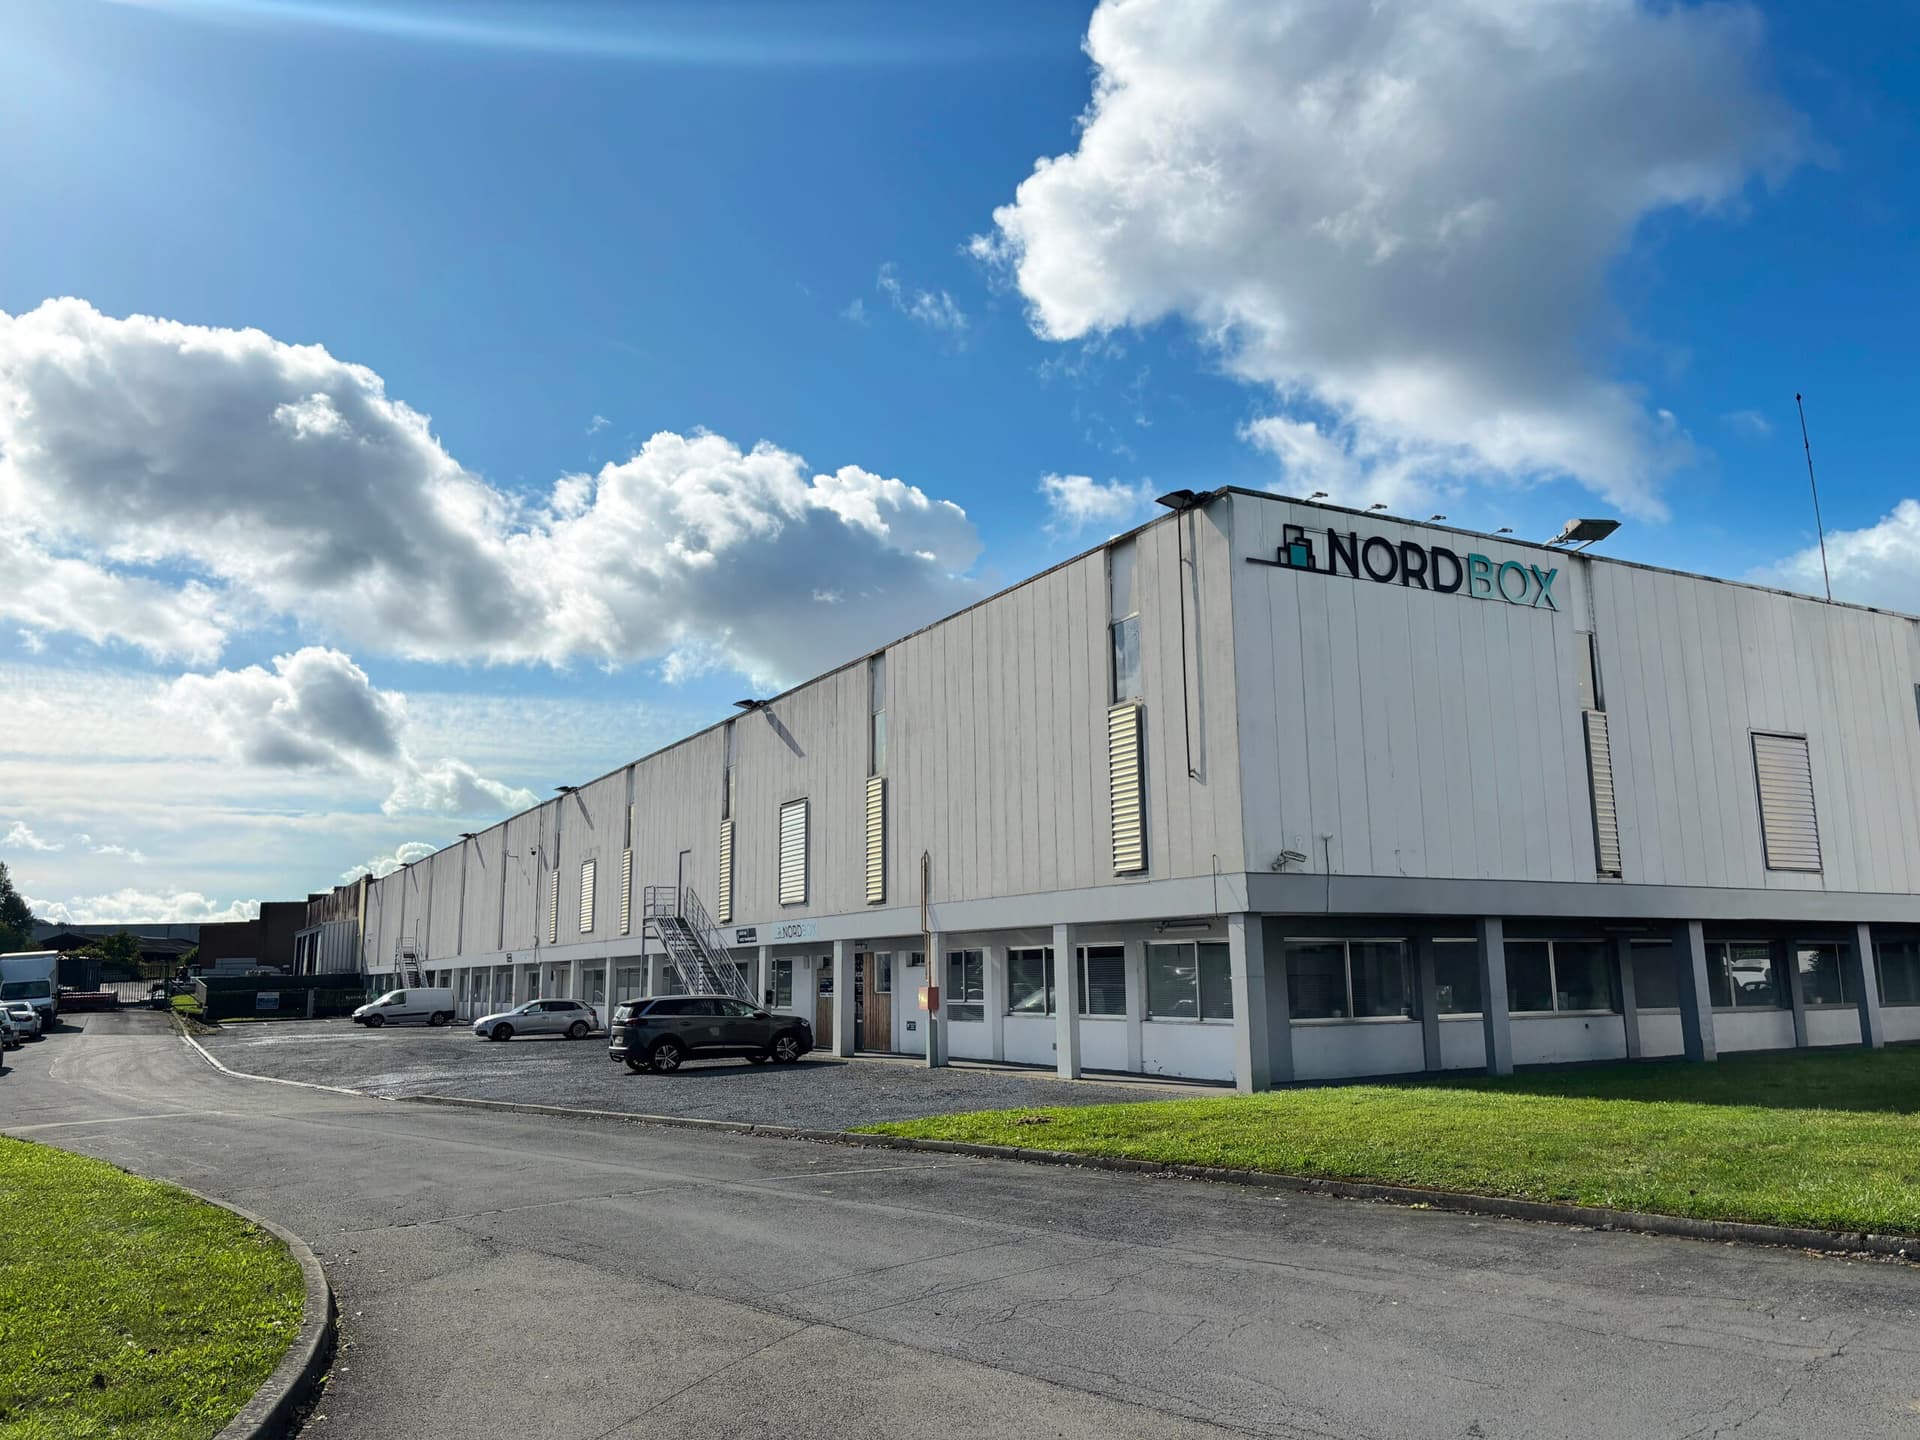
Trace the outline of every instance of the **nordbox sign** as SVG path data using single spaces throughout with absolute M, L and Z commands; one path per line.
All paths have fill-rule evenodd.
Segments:
M 1276 558 L 1246 557 L 1253 564 L 1355 578 L 1483 600 L 1496 600 L 1524 608 L 1559 611 L 1553 588 L 1559 570 L 1511 560 L 1497 562 L 1477 552 L 1463 556 L 1443 545 L 1422 546 L 1411 541 L 1394 542 L 1380 536 L 1360 537 L 1357 532 L 1332 530 L 1309 532 L 1302 526 L 1286 525 Z M 1325 558 L 1316 553 L 1316 542 L 1324 534 Z

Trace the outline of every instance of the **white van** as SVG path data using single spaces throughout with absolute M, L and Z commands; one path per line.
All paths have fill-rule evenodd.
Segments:
M 352 1020 L 369 1028 L 378 1028 L 389 1023 L 421 1023 L 437 1026 L 447 1026 L 455 1016 L 454 990 L 447 987 L 410 987 L 389 992 L 352 1012 Z

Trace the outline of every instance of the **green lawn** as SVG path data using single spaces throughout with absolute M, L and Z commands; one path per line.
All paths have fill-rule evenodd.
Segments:
M 1882 1050 L 1733 1056 L 1712 1065 L 1659 1064 L 1578 1068 L 1510 1077 L 1334 1087 L 1117 1105 L 955 1115 L 866 1127 L 880 1133 L 1379 1182 L 1720 1219 L 1738 1219 L 1831 1229 L 1920 1234 L 1920 1047 Z
M 170 1186 L 131 1176 L 105 1163 L 24 1142 L 0 1138 L 0 1436 L 10 1440 L 81 1440 L 108 1435 L 168 1440 L 214 1436 L 266 1379 L 298 1332 L 305 1297 L 301 1269 L 279 1241 L 243 1220 Z

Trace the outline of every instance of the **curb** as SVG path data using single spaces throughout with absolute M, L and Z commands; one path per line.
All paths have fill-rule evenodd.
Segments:
M 569 1116 L 869 1148 L 883 1148 L 1221 1183 L 1475 1215 L 1726 1243 L 1735 1242 L 1849 1255 L 1863 1253 L 1920 1263 L 1920 1237 L 1832 1231 L 1752 1222 L 1713 1220 L 1387 1184 L 1338 1180 L 1228 1167 L 1215 1167 L 953 1141 L 927 1140 L 880 1134 L 442 1096 L 404 1096 L 404 1102 L 551 1116 Z
M 209 1065 L 217 1071 L 230 1077 L 320 1091 L 363 1099 L 376 1100 L 382 1098 L 348 1088 L 260 1075 L 234 1070 L 220 1061 L 201 1045 L 187 1029 L 184 1021 L 176 1015 L 173 1019 L 181 1039 Z
M 336 1310 L 334 1295 L 316 1256 L 302 1239 L 282 1227 L 236 1205 L 180 1185 L 195 1198 L 236 1215 L 280 1240 L 300 1265 L 305 1291 L 300 1327 L 290 1347 L 253 1397 L 214 1438 L 218 1440 L 277 1440 L 286 1434 L 297 1409 L 309 1399 L 328 1366 L 333 1350 Z

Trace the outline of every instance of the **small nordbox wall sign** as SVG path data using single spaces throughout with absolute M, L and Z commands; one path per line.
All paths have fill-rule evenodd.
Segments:
M 1553 589 L 1559 570 L 1513 560 L 1498 561 L 1472 551 L 1463 557 L 1447 546 L 1398 542 L 1376 535 L 1363 538 L 1355 531 L 1308 531 L 1304 526 L 1285 525 L 1275 559 L 1249 555 L 1247 563 L 1327 575 L 1337 575 L 1482 600 L 1499 601 L 1522 608 L 1559 611 Z
M 769 926 L 769 941 L 773 943 L 817 939 L 818 923 L 814 921 L 788 921 Z

